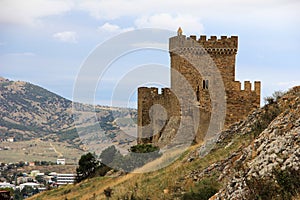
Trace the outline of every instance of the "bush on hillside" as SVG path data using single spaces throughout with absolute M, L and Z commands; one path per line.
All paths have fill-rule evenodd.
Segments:
M 218 192 L 218 183 L 212 178 L 205 178 L 196 184 L 196 186 L 189 192 L 184 194 L 182 198 L 182 200 L 207 200 L 211 197 Z
M 278 170 L 278 169 L 273 171 L 274 177 L 252 178 L 253 179 L 247 181 L 246 183 L 249 189 L 250 193 L 249 199 L 270 199 L 279 200 L 283 199 L 288 200 L 292 200 L 294 196 L 295 196 L 300 193 L 300 171 L 289 168 L 285 169 L 287 170 Z
M 159 147 L 155 146 L 154 146 L 151 144 L 137 144 L 139 145 L 132 146 L 129 151 L 135 153 L 148 153 L 157 151 L 157 152 L 159 151 Z
M 128 151 L 130 152 L 126 155 L 123 155 L 113 147 L 109 147 L 106 152 L 101 154 L 100 158 L 103 163 L 108 164 L 108 166 L 118 170 L 122 170 L 128 172 L 132 171 L 161 156 L 161 153 L 159 152 L 159 148 L 150 144 L 139 144 L 134 146 L 132 146 Z
M 77 182 L 81 182 L 83 180 L 94 176 L 98 167 L 99 167 L 100 163 L 96 158 L 95 154 L 93 154 L 89 152 L 88 154 L 82 155 L 79 161 L 79 166 L 80 167 L 76 168 L 77 177 L 76 175 L 76 180 Z

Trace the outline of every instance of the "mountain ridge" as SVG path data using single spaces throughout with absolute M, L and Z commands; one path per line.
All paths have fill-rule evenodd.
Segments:
M 85 150 L 86 148 L 78 134 L 78 129 L 82 130 L 92 135 L 99 134 L 99 130 L 86 122 L 76 123 L 74 119 L 74 114 L 72 106 L 72 101 L 64 98 L 39 86 L 23 81 L 13 81 L 0 77 L 0 138 L 4 141 L 10 138 L 14 138 L 14 142 L 27 141 L 38 139 L 50 142 L 65 142 L 77 149 Z M 82 115 L 91 113 L 96 115 L 97 121 L 104 133 L 108 138 L 117 142 L 128 140 L 129 142 L 133 142 L 136 138 L 129 136 L 120 136 L 122 132 L 119 125 L 116 121 L 124 119 L 129 119 L 126 121 L 135 121 L 136 109 L 120 108 L 96 105 L 96 106 L 80 103 L 75 103 L 83 109 L 76 114 Z M 130 127 L 133 129 L 134 123 L 129 124 L 121 124 L 125 127 Z

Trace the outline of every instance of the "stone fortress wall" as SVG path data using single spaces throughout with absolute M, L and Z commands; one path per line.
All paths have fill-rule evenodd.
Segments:
M 199 109 L 200 116 L 197 120 L 190 118 L 192 125 L 197 122 L 199 126 L 196 131 L 195 142 L 201 142 L 205 135 L 209 125 L 211 114 L 213 100 L 210 94 L 211 87 L 214 80 L 215 73 L 219 73 L 222 79 L 222 83 L 225 91 L 226 107 L 225 125 L 221 124 L 220 130 L 227 127 L 245 118 L 253 110 L 259 108 L 260 104 L 261 83 L 258 81 L 254 81 L 254 90 L 250 81 L 245 81 L 243 91 L 241 88 L 241 82 L 235 80 L 235 62 L 238 46 L 238 36 L 229 37 L 223 36 L 218 40 L 216 36 L 212 36 L 208 39 L 203 35 L 198 39 L 193 35 L 189 37 L 182 35 L 181 29 L 178 29 L 178 35 L 169 39 L 169 49 L 171 61 L 171 88 L 163 88 L 159 94 L 159 88 L 150 88 L 142 87 L 138 88 L 138 143 L 153 143 L 160 146 L 165 145 L 176 133 L 178 129 L 179 123 L 182 117 L 192 116 L 193 109 Z M 189 95 L 185 94 L 185 88 L 182 88 L 182 78 L 179 76 L 183 76 L 193 90 L 196 98 L 191 100 L 196 102 L 193 108 L 187 109 L 183 112 L 178 95 L 179 91 L 181 98 L 194 98 Z M 218 72 L 212 71 L 205 71 L 212 65 L 216 66 Z M 194 65 L 198 65 L 202 67 L 200 72 Z M 175 90 L 177 95 L 173 94 Z

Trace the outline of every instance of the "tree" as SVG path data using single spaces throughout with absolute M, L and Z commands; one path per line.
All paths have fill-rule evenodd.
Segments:
M 109 165 L 114 159 L 117 153 L 120 154 L 116 148 L 115 146 L 111 146 L 107 148 L 101 152 L 100 157 L 101 163 L 104 163 L 105 165 Z
M 45 184 L 45 180 L 44 180 L 43 176 L 39 175 L 38 174 L 35 178 L 38 183 L 42 183 Z
M 26 198 L 27 197 L 33 196 L 34 195 L 40 192 L 38 190 L 37 188 L 34 188 L 30 186 L 25 186 L 21 191 L 22 196 Z
M 129 151 L 131 152 L 138 153 L 148 153 L 157 151 L 157 152 L 159 151 L 159 147 L 155 146 L 154 146 L 151 144 L 137 144 L 139 145 L 132 146 Z
M 14 190 L 11 188 L 1 188 L 2 191 L 8 191 L 9 193 L 9 194 L 8 196 L 7 194 L 8 198 L 12 197 L 14 194 Z M 7 196 L 6 195 L 2 195 L 5 196 Z M 1 195 L 0 198 L 1 200 Z M 10 197 L 9 197 L 9 196 L 10 196 Z
M 161 156 L 161 153 L 159 152 L 159 148 L 150 144 L 137 144 L 139 145 L 132 146 L 129 150 L 129 154 L 128 154 L 124 156 L 116 154 L 114 159 L 113 164 L 114 165 L 123 170 L 127 172 L 133 171 L 135 169 L 142 166 L 151 161 Z
M 264 98 L 265 105 L 266 104 L 273 104 L 277 102 L 284 94 L 284 92 L 280 91 L 276 91 L 271 95 L 273 96 L 268 96 Z
M 93 154 L 89 152 L 88 154 L 82 155 L 79 161 L 79 166 L 80 167 L 76 168 L 77 175 L 76 179 L 78 183 L 79 182 L 87 178 L 92 177 L 95 175 L 96 170 L 99 165 L 99 161 L 97 161 L 95 154 Z

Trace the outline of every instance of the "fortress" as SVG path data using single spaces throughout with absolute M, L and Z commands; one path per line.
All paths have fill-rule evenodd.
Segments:
M 212 106 L 218 104 L 212 94 L 213 90 L 219 88 L 223 88 L 224 94 L 223 98 L 225 103 L 225 117 L 222 123 L 216 125 L 215 131 L 219 131 L 245 118 L 252 110 L 259 108 L 260 104 L 261 83 L 255 80 L 253 89 L 250 81 L 245 81 L 243 90 L 240 82 L 235 80 L 235 63 L 238 46 L 238 36 L 233 36 L 229 37 L 223 36 L 218 40 L 216 36 L 212 36 L 208 39 L 204 36 L 200 36 L 199 40 L 194 36 L 186 37 L 179 28 L 176 36 L 169 39 L 169 50 L 171 62 L 171 88 L 162 88 L 160 94 L 158 88 L 153 88 L 142 87 L 138 88 L 138 143 L 152 143 L 159 146 L 166 145 L 176 134 L 181 120 L 187 120 L 190 127 L 187 132 L 193 131 L 196 133 L 193 140 L 198 143 L 202 141 L 208 129 L 212 115 Z M 187 85 L 191 88 L 193 94 L 188 93 Z M 218 83 L 215 79 L 218 75 L 222 78 Z M 211 70 L 211 66 L 215 66 L 215 70 Z M 194 102 L 189 104 L 181 102 Z M 188 84 L 183 84 L 184 80 Z M 199 112 L 199 116 L 194 114 Z

